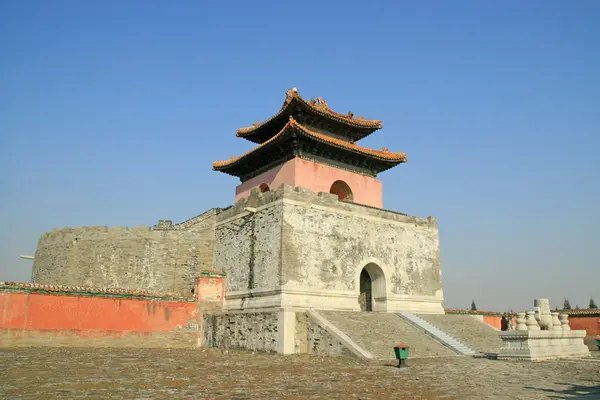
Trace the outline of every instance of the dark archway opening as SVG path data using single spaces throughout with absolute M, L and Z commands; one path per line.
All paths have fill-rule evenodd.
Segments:
M 262 193 L 269 191 L 270 189 L 268 185 L 264 183 L 263 182 L 260 186 L 259 184 L 259 188 Z
M 363 268 L 360 275 L 360 295 L 359 299 L 361 311 L 372 311 L 372 280 L 367 270 Z
M 346 200 L 347 201 L 353 201 L 353 193 L 350 187 L 344 181 L 338 180 L 333 183 L 330 189 L 330 193 L 337 195 L 340 201 Z
M 380 266 L 373 262 L 370 262 L 361 269 L 358 279 L 359 297 L 360 310 L 365 311 L 383 312 L 387 311 L 387 287 L 386 278 L 384 272 Z

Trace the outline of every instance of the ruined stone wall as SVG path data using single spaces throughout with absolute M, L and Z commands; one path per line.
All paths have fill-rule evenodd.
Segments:
M 278 316 L 277 312 L 266 312 L 262 313 L 228 313 L 204 314 L 203 319 L 203 333 L 204 337 L 203 346 L 229 349 L 245 349 L 255 351 L 260 351 L 277 352 L 277 346 Z
M 191 295 L 195 279 L 200 271 L 212 269 L 214 242 L 214 228 L 217 212 L 212 210 L 183 223 L 174 225 L 165 220 L 153 229 L 145 226 L 129 228 L 125 227 L 89 227 L 56 229 L 41 236 L 36 252 L 32 275 L 32 281 L 36 283 L 78 286 L 108 287 L 172 292 L 184 295 Z
M 295 341 L 295 352 L 299 354 L 305 354 L 343 356 L 348 356 L 353 357 L 355 356 L 344 344 L 334 337 L 304 312 L 296 312 Z
M 303 354 L 356 356 L 340 340 L 334 337 L 304 312 L 295 312 L 293 318 L 293 326 L 287 326 L 282 322 L 280 312 L 226 312 L 204 313 L 202 317 L 202 346 L 225 349 L 242 349 L 254 351 L 280 352 L 284 346 L 282 342 L 286 336 L 293 341 L 293 349 L 289 354 Z

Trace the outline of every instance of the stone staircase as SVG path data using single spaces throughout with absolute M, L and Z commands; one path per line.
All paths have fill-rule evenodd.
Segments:
M 414 326 L 420 329 L 440 342 L 445 346 L 457 353 L 463 355 L 475 355 L 476 351 L 447 333 L 439 329 L 435 326 L 416 315 L 412 313 L 399 313 L 399 316 Z
M 469 346 L 469 347 L 482 353 L 491 354 L 498 353 L 502 345 L 502 341 L 499 336 L 499 331 L 498 331 L 483 321 L 475 316 L 469 315 L 454 315 L 450 314 L 442 315 L 423 315 L 422 313 L 419 317 L 434 326 Z
M 341 331 L 355 343 L 372 355 L 374 359 L 390 360 L 394 359 L 393 347 L 398 344 L 405 344 L 409 346 L 409 358 L 416 358 L 438 356 L 455 356 L 456 353 L 394 313 L 324 311 L 317 312 L 328 322 Z

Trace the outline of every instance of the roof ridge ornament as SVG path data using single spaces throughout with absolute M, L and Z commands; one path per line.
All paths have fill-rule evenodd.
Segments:
M 294 117 L 292 116 L 294 115 L 290 115 L 289 117 L 289 121 L 287 125 L 294 126 L 298 124 Z
M 248 127 L 238 128 L 236 136 L 245 138 L 251 141 L 256 142 L 252 138 L 255 132 L 259 131 L 270 122 L 284 116 L 288 107 L 293 103 L 297 103 L 299 105 L 309 109 L 308 112 L 313 112 L 325 118 L 330 118 L 350 125 L 352 129 L 356 128 L 366 130 L 360 135 L 362 139 L 374 131 L 382 128 L 383 126 L 380 120 L 370 120 L 360 116 L 356 117 L 353 112 L 343 113 L 338 113 L 331 109 L 326 101 L 320 95 L 316 100 L 312 97 L 309 102 L 299 94 L 298 89 L 295 87 L 286 91 L 286 97 L 281 108 L 276 114 L 264 121 Z M 265 139 L 258 134 L 259 140 L 257 143 Z
M 299 96 L 298 90 L 295 86 L 294 88 L 290 89 L 289 88 L 286 92 L 286 100 L 285 98 L 284 104 L 282 108 L 291 101 L 293 97 Z

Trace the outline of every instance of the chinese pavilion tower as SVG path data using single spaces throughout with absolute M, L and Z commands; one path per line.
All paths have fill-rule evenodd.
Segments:
M 307 188 L 315 192 L 327 192 L 337 194 L 339 199 L 375 207 L 382 208 L 382 185 L 376 175 L 406 161 L 406 153 L 389 152 L 386 148 L 379 150 L 365 148 L 355 143 L 383 127 L 380 120 L 366 120 L 362 116 L 354 117 L 352 112 L 345 114 L 334 112 L 322 98 L 305 100 L 295 88 L 287 91 L 284 103 L 278 113 L 261 123 L 256 122 L 253 126 L 238 129 L 237 136 L 258 144 L 255 148 L 240 156 L 213 163 L 213 169 L 240 178 L 242 183 L 236 188 L 236 201 L 249 195 L 252 189 L 257 187 L 264 191 L 285 184 Z

